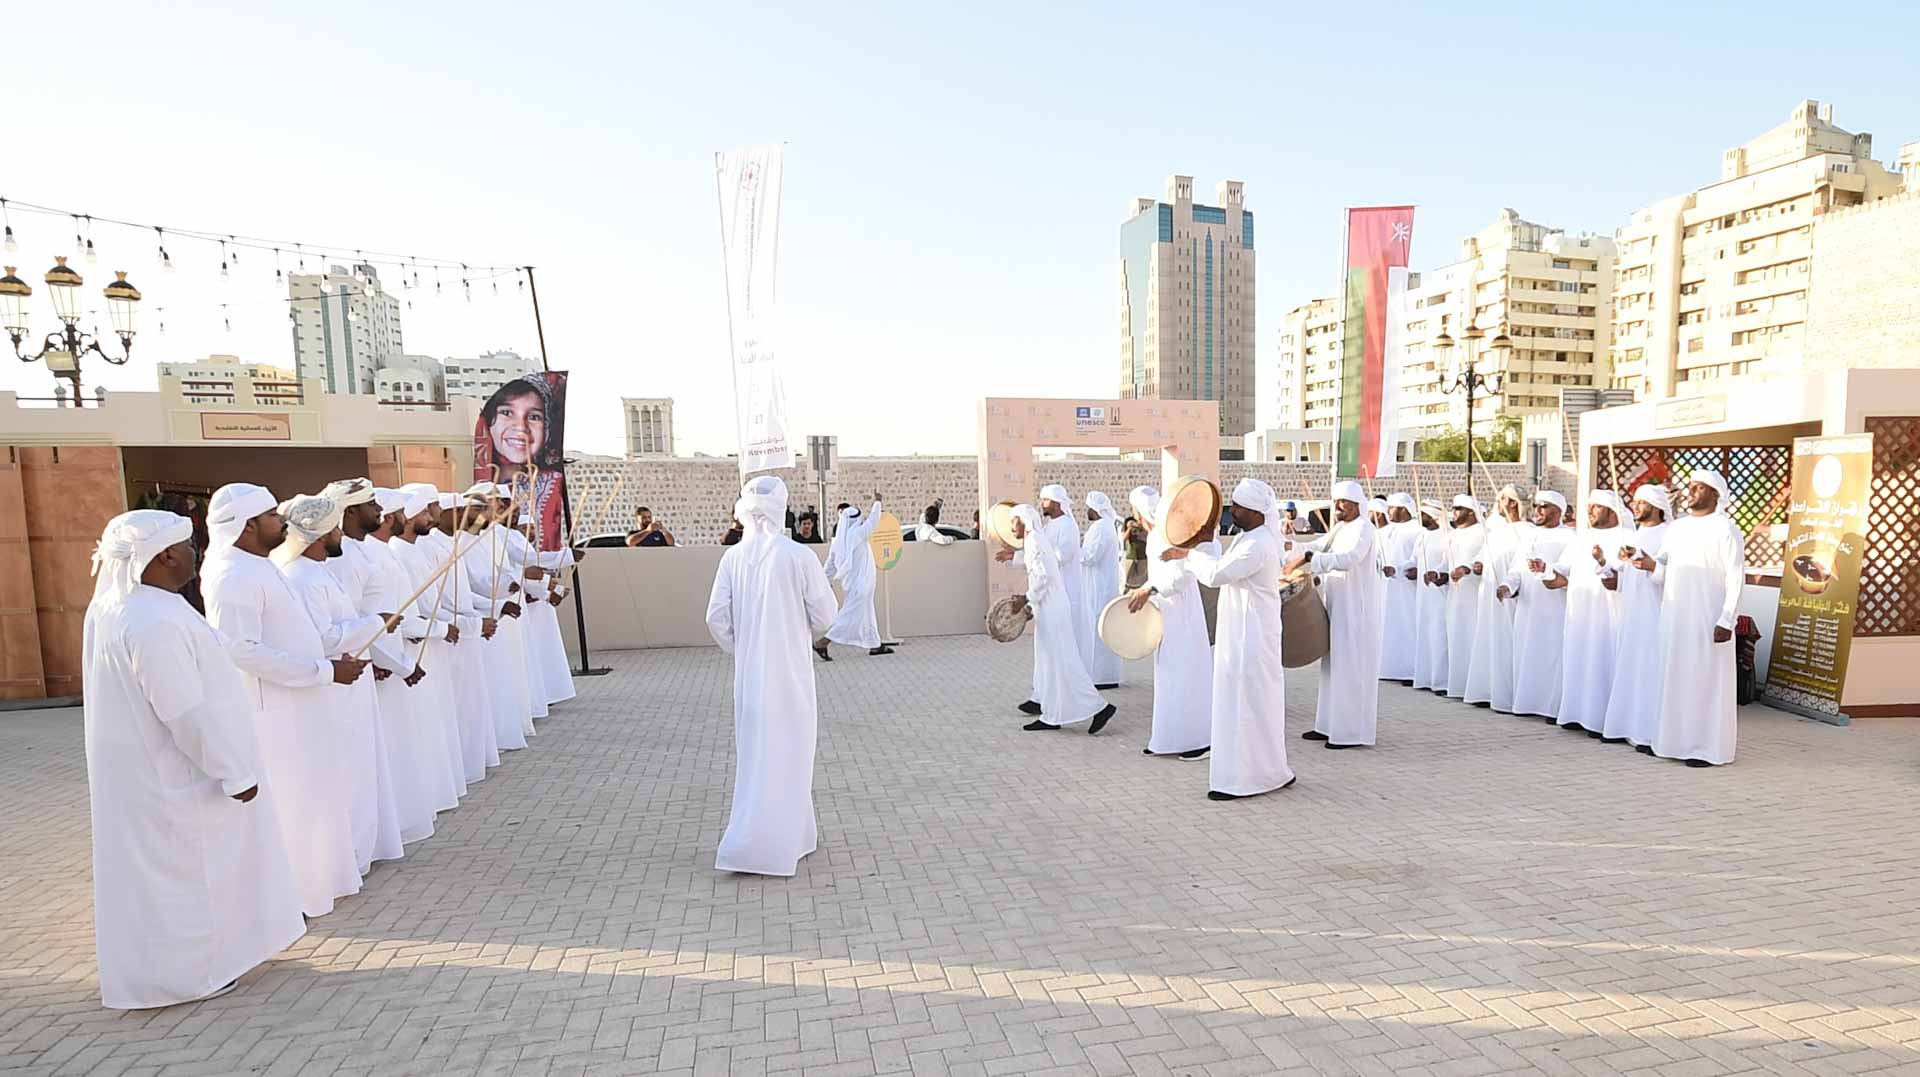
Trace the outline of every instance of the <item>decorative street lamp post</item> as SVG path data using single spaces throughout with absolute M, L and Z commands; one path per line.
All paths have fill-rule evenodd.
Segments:
M 1503 373 L 1481 374 L 1476 371 L 1478 346 L 1485 333 L 1470 321 L 1461 334 L 1466 347 L 1464 368 L 1449 381 L 1443 376 L 1441 386 L 1443 393 L 1465 392 L 1466 398 L 1466 437 L 1464 459 L 1466 470 L 1466 494 L 1473 497 L 1474 421 L 1474 404 L 1476 391 L 1498 396 L 1504 383 Z M 1503 366 L 1511 341 L 1503 328 L 1487 345 L 1496 352 Z M 1455 343 L 1444 329 L 1431 345 L 1445 360 Z
M 16 267 L 6 265 L 4 276 L 0 276 L 0 327 L 10 336 L 17 358 L 26 363 L 44 361 L 51 372 L 72 382 L 75 407 L 82 406 L 80 360 L 89 351 L 114 366 L 127 364 L 136 331 L 136 310 L 142 294 L 127 280 L 125 271 L 116 272 L 116 280 L 103 289 L 113 330 L 118 335 L 122 350 L 118 357 L 106 352 L 94 336 L 77 329 L 81 317 L 79 293 L 84 282 L 81 274 L 67 265 L 67 258 L 61 255 L 43 277 L 62 329 L 47 335 L 38 353 L 25 354 L 20 349 L 28 335 L 25 301 L 32 293 L 32 288 L 16 276 Z

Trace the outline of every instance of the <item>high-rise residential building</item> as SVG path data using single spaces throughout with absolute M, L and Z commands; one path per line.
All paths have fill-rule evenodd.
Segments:
M 160 381 L 174 383 L 182 397 L 189 404 L 212 406 L 253 406 L 284 407 L 302 403 L 302 387 L 294 372 L 268 364 L 243 362 L 237 356 L 216 354 L 199 361 L 157 363 L 157 374 Z
M 1504 209 L 1489 227 L 1462 240 L 1460 261 L 1408 276 L 1404 353 L 1400 358 L 1398 401 L 1399 427 L 1408 432 L 1429 432 L 1465 426 L 1466 398 L 1464 392 L 1442 392 L 1473 351 L 1476 374 L 1500 375 L 1500 392 L 1475 396 L 1474 433 L 1490 433 L 1502 419 L 1556 410 L 1562 386 L 1606 386 L 1615 245 L 1610 238 L 1571 233 L 1522 219 L 1513 209 Z M 1503 354 L 1488 344 L 1502 330 L 1513 343 Z M 1432 344 L 1444 332 L 1455 342 L 1450 354 L 1442 354 Z M 1478 344 L 1470 343 L 1463 333 L 1472 324 L 1485 335 Z
M 1636 211 L 1616 236 L 1620 252 L 1615 268 L 1612 355 L 1612 383 L 1648 400 L 1702 392 L 1730 376 L 1796 373 L 1802 368 L 1810 316 L 1809 291 L 1822 218 L 1839 210 L 1880 202 L 1902 192 L 1904 177 L 1872 159 L 1872 135 L 1848 132 L 1834 125 L 1832 108 L 1807 99 L 1781 125 L 1722 155 L 1719 181 Z M 1839 272 L 1871 272 L 1852 258 Z
M 324 274 L 292 274 L 288 280 L 296 374 L 302 379 L 321 381 L 327 393 L 375 393 L 377 371 L 403 355 L 399 300 L 383 291 L 375 267 L 359 263 L 350 269 L 335 265 Z
M 430 356 L 409 354 L 402 356 L 375 372 L 376 396 L 381 402 L 410 406 L 426 404 L 444 404 L 447 400 L 445 369 L 439 359 Z
M 1256 415 L 1259 429 L 1330 429 L 1336 426 L 1340 399 L 1339 374 L 1342 344 L 1343 309 L 1339 297 L 1318 298 L 1286 312 L 1282 319 L 1277 357 L 1270 376 L 1262 375 L 1257 391 Z
M 1220 434 L 1238 448 L 1240 436 L 1252 428 L 1254 419 L 1255 279 L 1253 214 L 1244 207 L 1243 184 L 1234 180 L 1218 184 L 1214 206 L 1194 203 L 1192 177 L 1176 175 L 1168 178 L 1164 201 L 1136 198 L 1130 219 L 1121 227 L 1120 398 L 1219 400 Z
M 446 397 L 469 397 L 484 400 L 508 381 L 535 371 L 539 363 L 510 350 L 497 350 L 472 358 L 449 358 L 442 361 Z
M 625 419 L 627 454 L 629 458 L 674 455 L 673 418 L 674 401 L 670 398 L 622 398 Z

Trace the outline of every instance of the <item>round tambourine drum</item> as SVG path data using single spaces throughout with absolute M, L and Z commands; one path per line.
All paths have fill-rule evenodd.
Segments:
M 1021 636 L 1032 615 L 1029 606 L 1014 597 L 1009 596 L 998 600 L 988 612 L 986 618 L 986 630 L 988 635 L 997 642 L 1013 642 Z
M 1176 547 L 1189 549 L 1199 544 L 1203 536 L 1212 533 L 1219 523 L 1223 503 L 1220 488 L 1207 479 L 1196 476 L 1187 476 L 1179 479 L 1171 486 L 1164 500 L 1165 529 L 1168 543 Z
M 1282 656 L 1284 668 L 1296 668 L 1307 666 L 1325 657 L 1329 649 L 1329 617 L 1314 576 L 1308 575 L 1284 585 L 1282 592 Z
M 1163 615 L 1150 601 L 1137 612 L 1129 612 L 1130 595 L 1122 594 L 1106 604 L 1098 620 L 1098 631 L 1101 641 L 1116 655 L 1123 659 L 1134 660 L 1146 658 L 1154 653 L 1162 640 L 1164 629 Z
M 1012 526 L 1014 518 L 1015 503 L 1011 501 L 1001 501 L 990 507 L 983 517 L 983 537 L 995 540 L 1012 549 L 1021 549 L 1024 545 L 1024 538 L 1014 538 Z

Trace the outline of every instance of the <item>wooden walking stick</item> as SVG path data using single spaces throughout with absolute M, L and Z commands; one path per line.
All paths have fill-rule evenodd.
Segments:
M 442 576 L 433 609 L 437 617 L 443 605 L 449 580 L 455 581 L 457 587 L 459 556 L 460 558 L 459 540 L 464 531 L 466 505 L 463 503 L 460 517 L 452 537 L 452 555 L 449 559 L 450 572 Z M 419 649 L 415 659 L 416 666 L 425 653 L 428 637 L 423 637 L 419 642 Z

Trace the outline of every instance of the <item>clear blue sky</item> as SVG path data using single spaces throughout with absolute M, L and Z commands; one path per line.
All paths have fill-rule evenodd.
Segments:
M 732 451 L 731 395 L 711 161 L 714 150 L 784 139 L 789 143 L 782 259 L 782 351 L 798 433 L 836 432 L 846 453 L 973 452 L 975 401 L 983 395 L 1109 396 L 1118 369 L 1118 228 L 1134 195 L 1158 196 L 1167 173 L 1242 180 L 1258 224 L 1258 349 L 1272 356 L 1281 312 L 1337 281 L 1343 205 L 1416 202 L 1415 267 L 1443 263 L 1503 206 L 1562 228 L 1611 232 L 1633 208 L 1714 179 L 1720 152 L 1780 122 L 1802 97 L 1833 102 L 1841 127 L 1874 132 L 1881 160 L 1920 135 L 1920 84 L 1912 72 L 1920 15 L 1905 4 L 1569 5 L 1246 6 L 975 5 L 971 7 L 678 5 L 341 3 L 17 5 L 8 14 L 5 196 L 139 220 L 539 267 L 551 359 L 574 372 L 573 448 L 619 451 L 618 395 L 675 396 L 681 451 Z M 226 352 L 286 364 L 288 328 L 266 259 L 249 256 L 231 284 L 217 281 L 217 252 L 174 243 L 178 273 L 159 274 L 150 237 L 96 228 L 102 258 L 89 289 L 123 267 L 166 313 L 167 335 L 144 334 L 134 364 L 92 379 L 128 389 L 152 386 L 152 361 Z M 406 320 L 408 350 L 444 354 L 535 345 L 530 319 L 511 290 L 417 304 Z M 72 244 L 69 222 L 14 215 L 29 281 Z M 45 392 L 52 382 L 42 369 L 7 362 L 0 386 Z

